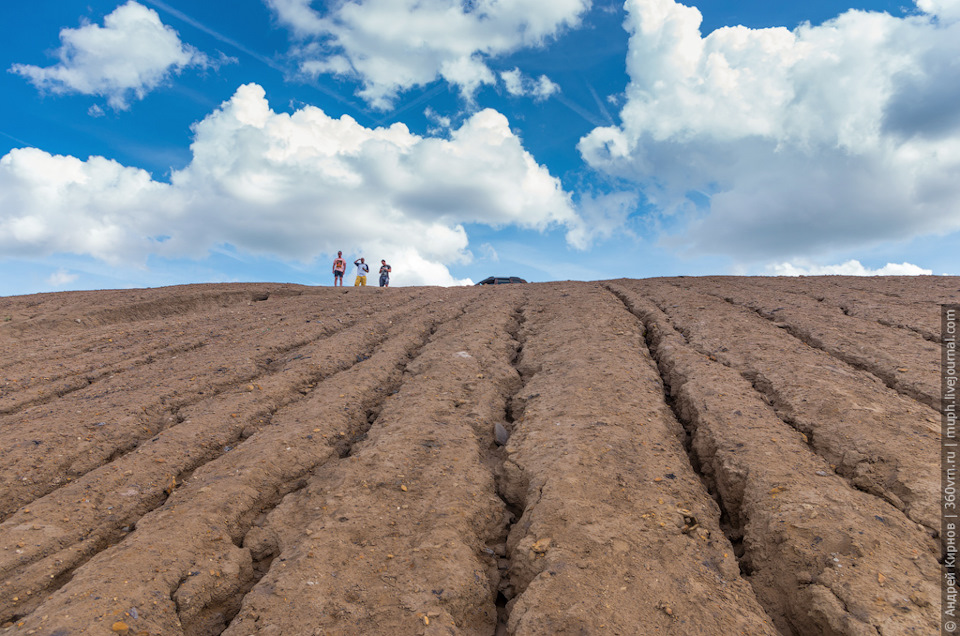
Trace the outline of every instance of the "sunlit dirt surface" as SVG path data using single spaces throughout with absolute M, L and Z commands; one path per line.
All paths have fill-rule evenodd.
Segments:
M 930 634 L 939 628 L 940 303 L 960 302 L 960 279 L 946 278 L 823 278 L 687 278 L 554 283 L 472 288 L 319 288 L 273 284 L 225 284 L 0 298 L 0 617 L 4 633 L 57 635 L 538 634 Z

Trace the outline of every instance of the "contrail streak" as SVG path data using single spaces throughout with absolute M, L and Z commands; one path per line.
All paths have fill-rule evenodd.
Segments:
M 597 127 L 604 127 L 610 125 L 612 122 L 604 120 L 568 98 L 561 93 L 557 93 L 551 97 L 558 100 L 561 103 L 580 116 L 589 123 Z
M 208 27 L 195 19 L 162 1 L 163 0 L 142 0 L 145 2 L 171 14 L 194 27 L 250 56 L 271 68 L 285 74 L 287 69 L 273 60 L 250 49 L 237 41 L 222 34 Z
M 27 142 L 14 136 L 0 130 L 0 135 L 8 138 L 24 146 L 29 146 L 31 145 Z
M 607 119 L 607 125 L 614 125 L 615 123 L 605 105 L 592 85 L 587 80 L 586 84 L 598 107 L 602 114 Z
M 290 69 L 270 58 L 249 48 L 241 43 L 212 29 L 195 19 L 161 0 L 142 0 L 148 4 L 152 5 L 172 15 L 209 35 L 249 56 L 286 76 L 290 75 Z M 356 103 L 344 97 L 335 91 L 317 83 L 310 83 L 306 84 L 313 87 L 342 104 L 350 107 L 356 113 L 368 119 L 373 119 L 363 108 L 358 107 Z

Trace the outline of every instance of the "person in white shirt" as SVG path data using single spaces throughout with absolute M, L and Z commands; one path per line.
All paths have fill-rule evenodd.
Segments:
M 369 267 L 365 262 L 363 256 L 354 262 L 357 268 L 356 273 L 356 277 L 354 285 L 355 287 L 366 286 L 366 279 L 369 272 Z

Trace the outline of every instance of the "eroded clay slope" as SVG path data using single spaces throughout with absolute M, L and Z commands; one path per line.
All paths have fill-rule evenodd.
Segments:
M 149 290 L 62 293 L 0 299 L 0 624 L 12 634 L 278 634 L 926 634 L 936 629 L 938 609 L 939 303 L 960 301 L 957 279 L 924 278 L 662 279 L 466 288 L 335 289 L 263 284 L 183 286 Z

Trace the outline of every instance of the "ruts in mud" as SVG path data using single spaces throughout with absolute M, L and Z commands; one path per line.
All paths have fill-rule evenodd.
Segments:
M 342 289 L 263 284 L 225 284 L 0 298 L 0 623 L 7 634 L 310 634 L 925 634 L 937 629 L 939 600 L 939 303 L 960 301 L 960 280 L 945 277 L 757 279 L 716 277 L 509 285 L 487 288 Z

